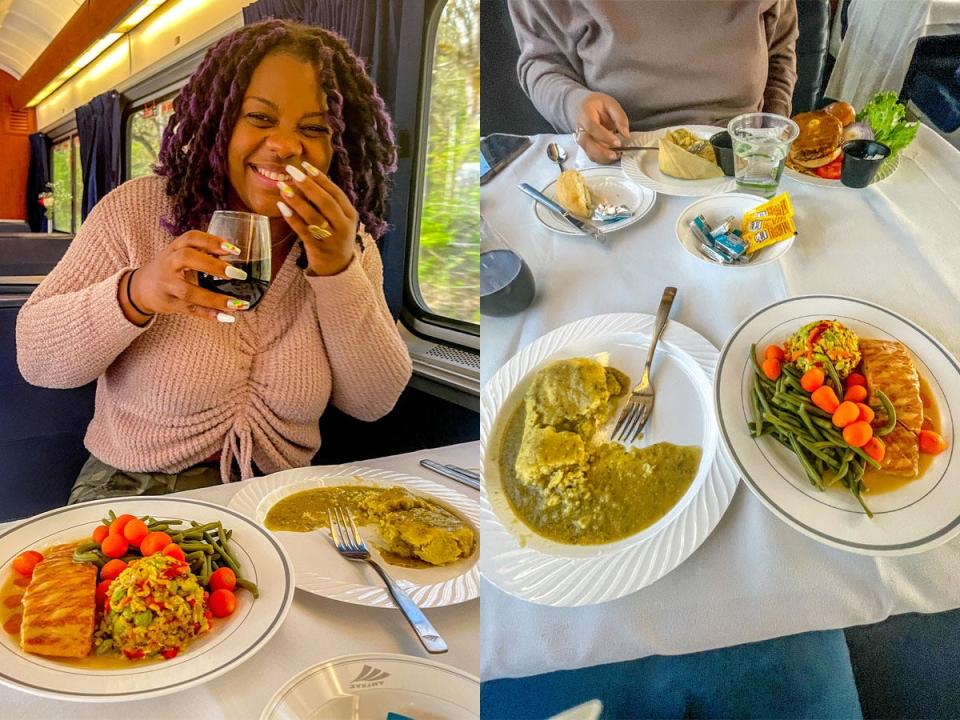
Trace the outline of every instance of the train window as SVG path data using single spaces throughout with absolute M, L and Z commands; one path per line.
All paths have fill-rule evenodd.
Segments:
M 73 165 L 72 169 L 73 181 L 73 195 L 74 199 L 73 206 L 73 233 L 79 229 L 81 222 L 81 211 L 83 192 L 83 176 L 80 158 L 80 143 L 78 134 L 72 137 L 72 151 Z
M 421 163 L 419 229 L 409 276 L 409 289 L 421 312 L 437 320 L 478 331 L 479 320 L 479 174 L 478 149 L 480 109 L 479 86 L 479 0 L 447 0 L 442 7 L 432 43 L 432 66 L 421 114 L 425 121 L 425 162 Z
M 129 114 L 126 136 L 127 140 L 128 178 L 133 178 L 151 174 L 157 159 L 164 130 L 173 112 L 173 96 L 169 96 L 161 100 L 150 102 Z
M 52 149 L 52 164 L 54 200 L 52 230 L 60 232 L 75 233 L 81 224 L 81 210 L 83 187 L 79 140 L 78 135 L 73 134 L 54 142 Z

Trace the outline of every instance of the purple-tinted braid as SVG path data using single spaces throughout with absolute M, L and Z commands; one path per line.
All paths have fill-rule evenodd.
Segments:
M 227 149 L 251 75 L 264 56 L 271 51 L 286 52 L 315 65 L 319 85 L 327 97 L 329 123 L 332 133 L 333 156 L 329 174 L 358 210 L 360 220 L 377 240 L 387 231 L 386 217 L 390 175 L 396 168 L 396 153 L 392 123 L 383 101 L 359 60 L 342 37 L 325 29 L 279 20 L 269 20 L 247 26 L 221 39 L 208 50 L 202 62 L 174 102 L 174 113 L 164 132 L 155 172 L 167 178 L 166 192 L 174 200 L 173 216 L 161 220 L 164 227 L 175 235 L 204 227 L 215 210 L 227 208 L 229 192 Z

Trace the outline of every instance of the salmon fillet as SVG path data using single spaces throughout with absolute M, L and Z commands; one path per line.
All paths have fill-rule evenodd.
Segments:
M 882 439 L 887 447 L 881 466 L 884 472 L 915 478 L 919 469 L 919 451 L 917 436 L 923 424 L 923 406 L 920 390 L 919 376 L 906 348 L 901 342 L 889 340 L 860 339 L 860 349 L 863 360 L 863 368 L 870 398 L 878 388 L 890 399 L 897 413 L 897 425 L 893 431 Z M 887 415 L 875 400 L 872 404 L 876 411 L 874 426 L 881 427 L 887 423 Z
M 85 657 L 90 651 L 94 632 L 95 612 L 96 567 L 91 563 L 76 563 L 71 559 L 76 545 L 60 545 L 52 548 L 45 553 L 44 560 L 35 566 L 32 578 L 24 594 L 20 641 L 21 648 L 26 652 L 42 655 L 62 657 Z

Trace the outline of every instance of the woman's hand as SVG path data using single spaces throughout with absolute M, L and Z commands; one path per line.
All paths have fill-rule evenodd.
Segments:
M 153 314 L 182 314 L 222 322 L 234 322 L 234 311 L 247 309 L 250 303 L 199 287 L 197 283 L 197 272 L 203 272 L 221 278 L 246 279 L 246 272 L 222 260 L 223 256 L 239 255 L 239 249 L 223 239 L 195 229 L 179 236 L 151 261 L 123 278 L 119 290 L 119 298 L 125 314 L 133 323 L 142 324 Z
M 292 165 L 287 165 L 285 169 L 293 181 L 292 185 L 282 182 L 278 184 L 284 199 L 276 203 L 288 225 L 294 230 L 303 242 L 306 252 L 308 274 L 324 276 L 337 274 L 348 266 L 353 257 L 358 224 L 358 213 L 341 189 L 324 174 L 304 160 L 303 167 L 307 174 Z
M 620 154 L 614 148 L 622 144 L 621 137 L 629 138 L 629 124 L 625 113 L 620 104 L 612 97 L 603 93 L 593 92 L 587 95 L 575 114 L 575 121 L 577 125 L 577 141 L 592 161 L 603 164 L 613 163 L 620 158 Z

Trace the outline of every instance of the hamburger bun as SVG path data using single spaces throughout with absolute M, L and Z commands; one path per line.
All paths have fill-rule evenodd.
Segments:
M 841 121 L 831 114 L 821 111 L 797 114 L 793 119 L 799 126 L 800 131 L 789 152 L 789 158 L 794 164 L 808 168 L 816 168 L 830 163 L 840 155 L 843 136 L 843 126 Z
M 823 108 L 823 111 L 832 115 L 838 119 L 844 127 L 853 123 L 856 118 L 856 113 L 852 105 L 846 102 L 839 101 L 830 104 Z

